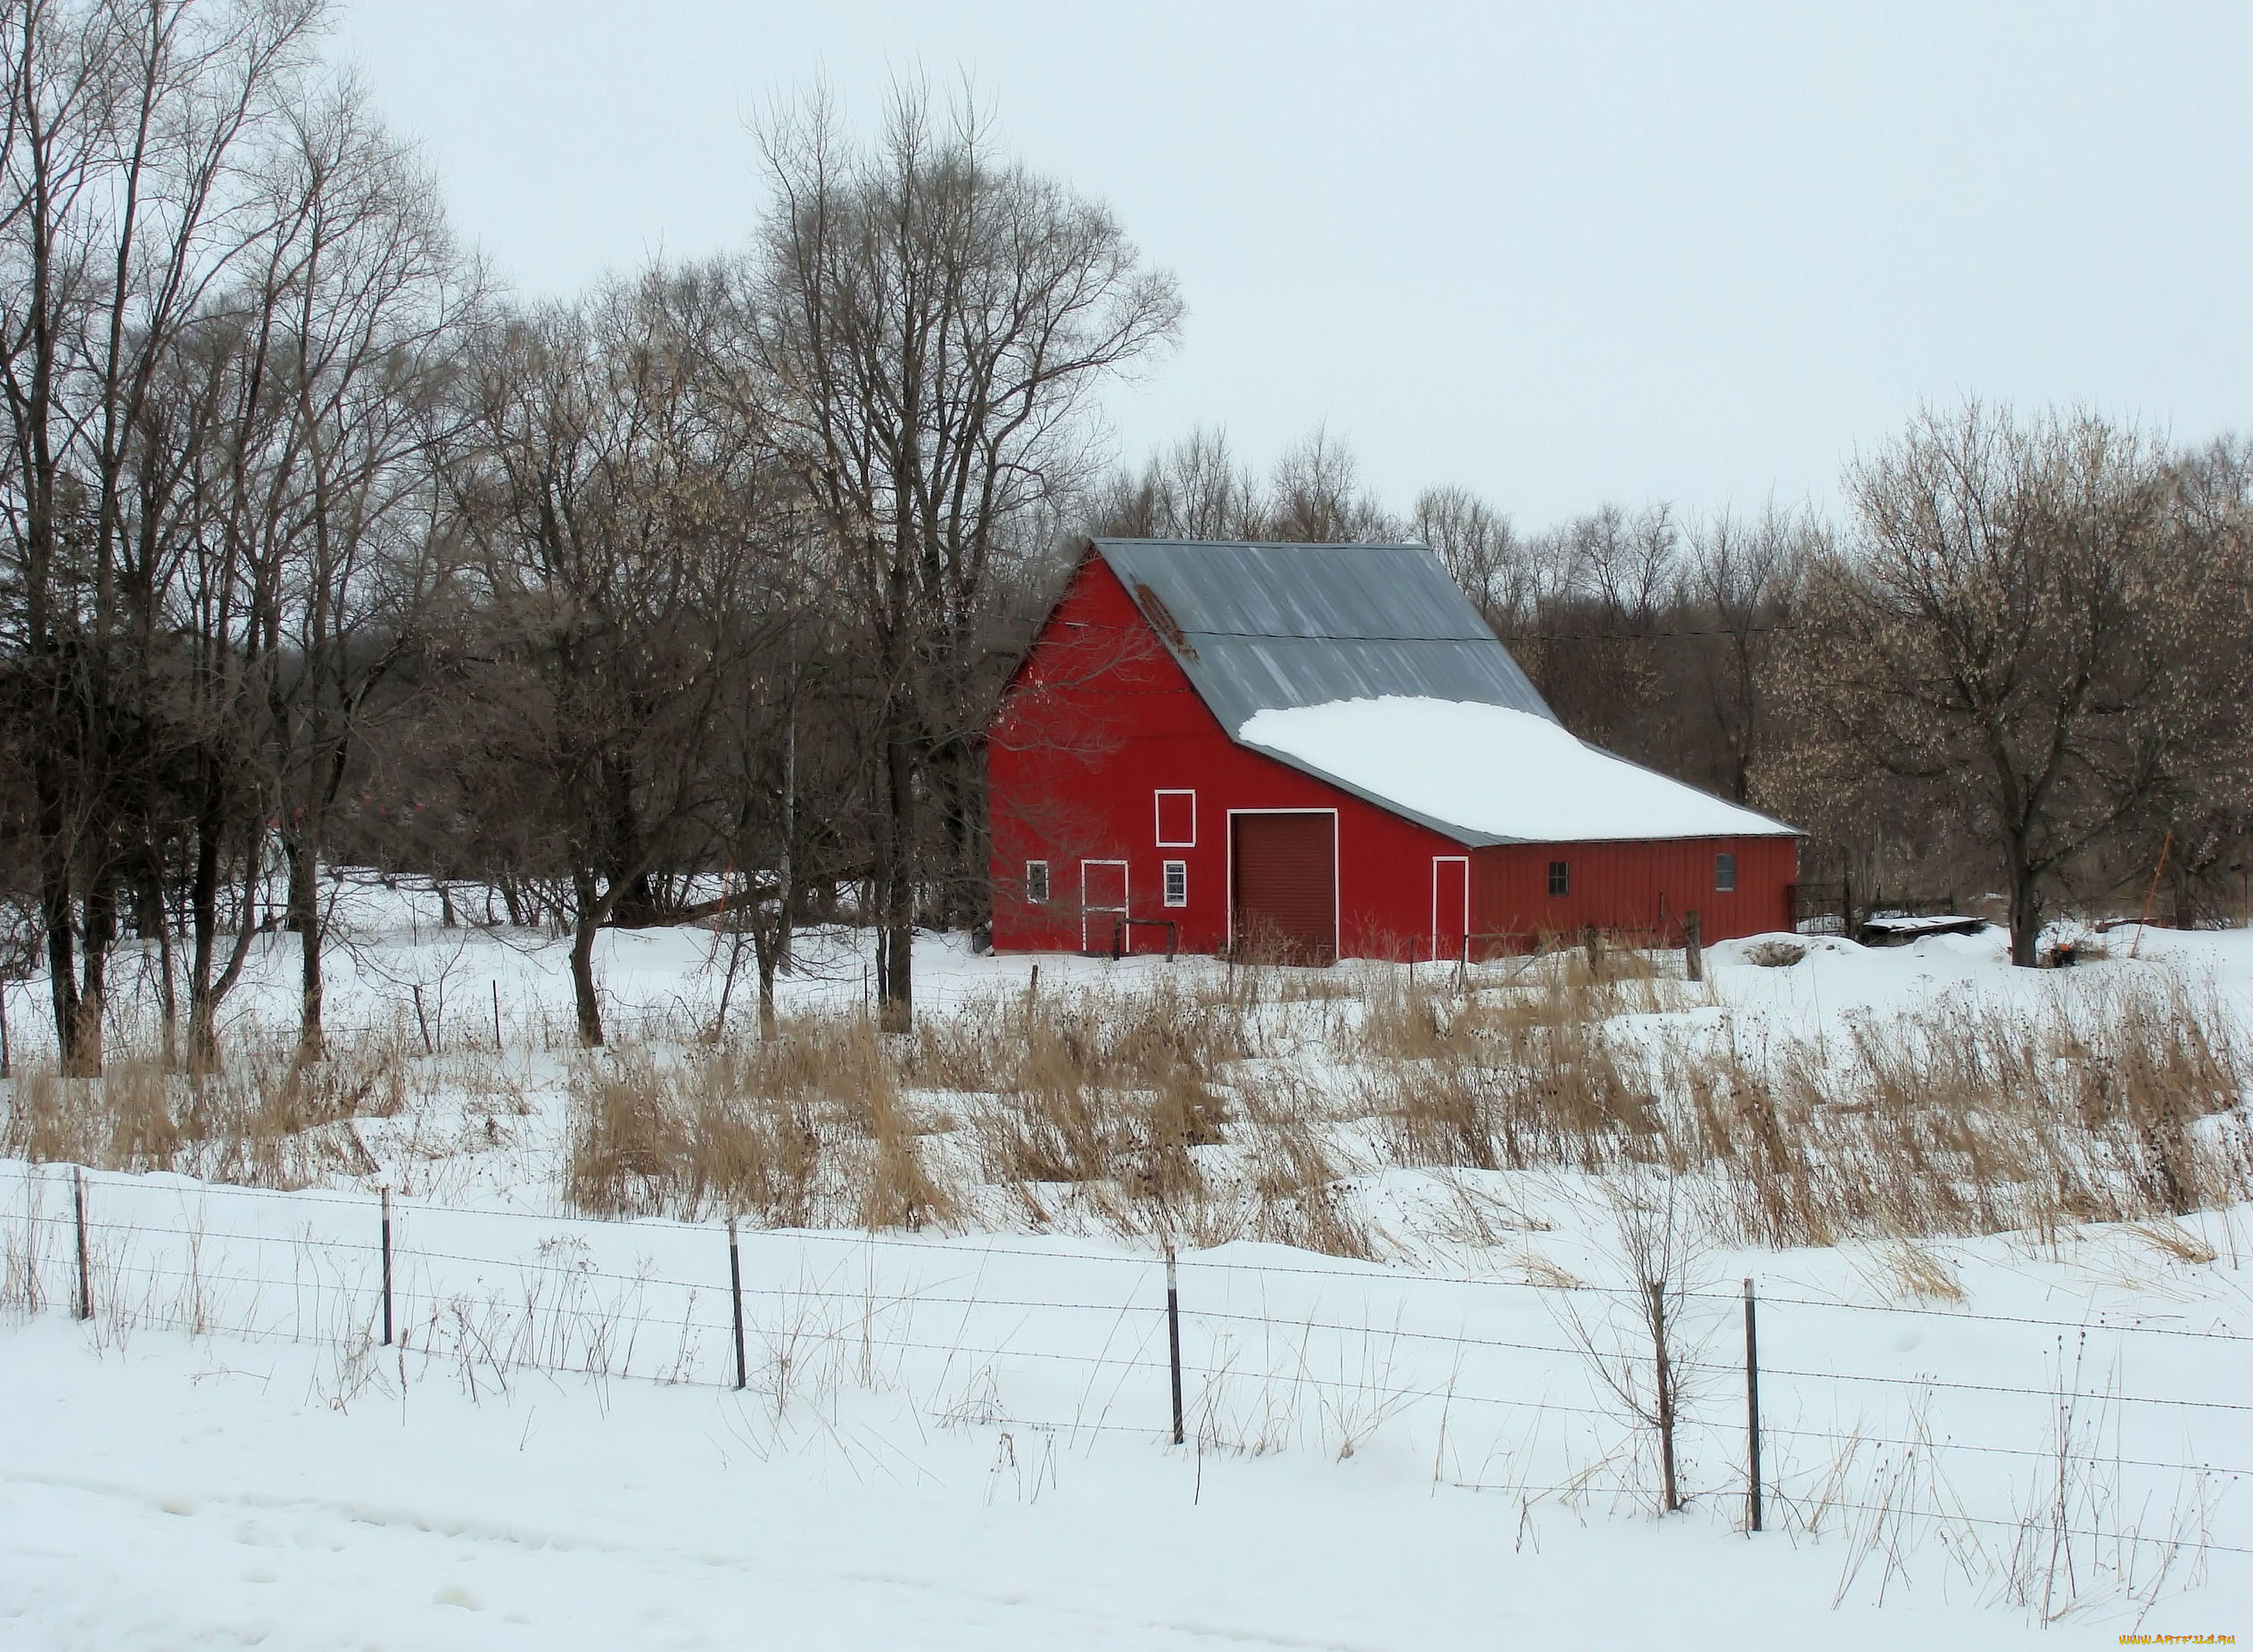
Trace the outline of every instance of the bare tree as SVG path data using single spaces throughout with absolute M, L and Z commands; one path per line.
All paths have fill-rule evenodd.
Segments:
M 884 1025 L 897 1031 L 911 1025 L 920 815 L 932 780 L 951 800 L 957 854 L 974 860 L 986 703 L 1002 675 L 986 649 L 995 577 L 1092 467 L 1090 397 L 1096 384 L 1167 343 L 1177 328 L 1181 306 L 1171 277 L 1148 268 L 1105 209 L 994 156 L 984 121 L 967 105 L 943 115 L 923 92 L 896 95 L 876 145 L 854 146 L 821 100 L 769 120 L 761 136 L 776 202 L 762 227 L 754 284 L 760 365 L 774 392 L 767 428 L 832 539 L 840 591 L 869 639 L 879 985 Z
M 1534 549 L 1520 539 L 1508 515 L 1461 487 L 1439 485 L 1419 494 L 1407 527 L 1412 539 L 1431 548 L 1498 635 L 1506 637 L 1532 623 L 1540 598 L 1540 571 Z
M 277 410 L 256 476 L 273 523 L 263 541 L 279 563 L 268 578 L 261 658 L 272 793 L 287 875 L 287 921 L 301 941 L 300 1057 L 317 1060 L 323 1053 L 323 954 L 328 931 L 318 883 L 332 816 L 372 694 L 417 643 L 417 629 L 450 562 L 438 522 L 437 445 L 450 434 L 443 394 L 474 293 L 429 178 L 371 116 L 359 88 L 348 82 L 291 117 L 290 141 L 271 195 L 282 252 L 259 306 Z
M 1722 764 L 1721 789 L 1740 803 L 1752 800 L 1754 771 L 1771 736 L 1774 661 L 1791 624 L 1808 558 L 1824 542 L 1821 528 L 1811 520 L 1780 513 L 1772 507 L 1754 522 L 1742 522 L 1724 511 L 1694 532 L 1688 578 L 1690 656 L 1695 663 L 1698 700 Z
M 1270 538 L 1266 501 L 1256 476 L 1236 459 L 1225 431 L 1217 427 L 1197 429 L 1150 458 L 1139 472 L 1115 472 L 1097 491 L 1087 509 L 1090 532 L 1100 536 L 1214 541 L 1255 541 Z
M 298 77 L 318 0 L 113 0 L 107 4 L 28 0 L 7 9 L 0 50 L 0 397 L 6 404 L 4 473 L 12 705 L 45 731 L 31 763 L 52 1007 L 67 1070 L 91 1073 L 101 1067 L 106 961 L 117 932 L 116 890 L 136 848 L 127 820 L 141 764 L 155 582 L 133 562 L 131 446 L 171 345 L 264 231 L 257 180 L 264 140 L 275 130 Z
M 617 920 L 656 916 L 654 872 L 703 863 L 717 838 L 714 760 L 724 731 L 720 713 L 735 671 L 772 630 L 772 612 L 761 605 L 776 497 L 763 457 L 700 389 L 698 371 L 716 353 L 695 335 L 732 313 L 701 276 L 654 271 L 580 308 L 554 308 L 507 320 L 490 344 L 471 391 L 477 436 L 454 483 L 462 523 L 477 544 L 486 600 L 475 624 L 491 642 L 475 691 L 512 706 L 516 714 L 491 727 L 496 767 L 526 773 L 540 805 L 547 851 L 569 883 L 573 917 L 572 969 L 581 1040 L 592 1046 L 605 1038 L 592 955 L 599 929 Z
M 1397 539 L 1399 529 L 1361 484 L 1358 461 L 1349 446 L 1331 435 L 1325 427 L 1318 427 L 1287 451 L 1278 462 L 1270 483 L 1270 501 L 1266 513 L 1269 537 L 1287 542 L 1368 543 Z
M 2051 415 L 2026 423 L 1975 401 L 1950 413 L 1922 412 L 1898 441 L 1850 472 L 1857 528 L 1847 551 L 1813 563 L 1804 624 L 1795 632 L 1790 686 L 1807 726 L 1803 785 L 1858 767 L 1915 791 L 1927 807 L 1954 814 L 1991 848 L 2009 896 L 2013 961 L 2034 964 L 2047 881 L 2065 863 L 2113 830 L 2151 791 L 2159 773 L 2150 718 L 2173 665 L 2165 623 L 2176 605 L 2160 600 L 2168 538 L 2166 471 L 2150 440 L 2085 415 Z

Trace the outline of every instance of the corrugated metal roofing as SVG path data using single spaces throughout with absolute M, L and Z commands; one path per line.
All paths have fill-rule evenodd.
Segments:
M 1233 736 L 1255 714 L 1350 699 L 1404 696 L 1502 706 L 1556 721 L 1553 713 L 1429 548 L 1419 545 L 1319 545 L 1100 539 L 1094 546 L 1167 641 L 1203 699 Z

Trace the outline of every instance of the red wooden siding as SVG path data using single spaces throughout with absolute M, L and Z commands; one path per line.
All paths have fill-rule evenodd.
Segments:
M 1211 713 L 1100 555 L 1089 554 L 1013 681 L 989 741 L 995 945 L 1004 950 L 1108 949 L 1117 879 L 1131 917 L 1176 921 L 1183 949 L 1217 952 L 1230 939 L 1230 814 L 1250 811 L 1318 810 L 1334 822 L 1334 895 L 1329 921 L 1345 956 L 1453 957 L 1461 946 L 1460 862 L 1468 861 L 1469 929 L 1475 935 L 1576 932 L 1586 925 L 1644 931 L 1696 908 L 1709 939 L 1787 928 L 1796 842 L 1783 838 L 1472 848 L 1234 742 Z M 1050 901 L 1027 900 L 1023 869 L 1034 859 L 1050 864 Z M 1184 864 L 1187 904 L 1164 905 L 1166 862 Z M 1558 858 L 1572 865 L 1570 896 L 1547 896 L 1547 863 Z M 1737 855 L 1737 890 L 1713 889 L 1713 855 Z M 1155 927 L 1127 930 L 1130 949 L 1162 949 L 1166 932 Z M 1124 863 L 1084 883 L 1085 862 Z
M 1754 838 L 1493 847 L 1473 850 L 1473 929 L 1479 951 L 1512 949 L 1506 938 L 1570 934 L 1587 928 L 1671 935 L 1679 945 L 1682 914 L 1696 911 L 1704 939 L 1716 940 L 1793 928 L 1789 888 L 1795 875 L 1795 839 Z M 1716 889 L 1716 855 L 1726 853 L 1736 855 L 1735 890 Z M 1549 895 L 1549 864 L 1558 860 L 1569 867 L 1569 894 L 1559 897 Z

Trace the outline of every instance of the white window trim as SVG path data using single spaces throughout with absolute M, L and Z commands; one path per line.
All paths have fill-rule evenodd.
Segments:
M 1184 908 L 1189 904 L 1187 888 L 1188 876 L 1186 861 L 1176 859 L 1163 861 L 1161 877 L 1162 904 L 1167 908 Z M 1179 893 L 1176 898 L 1176 878 L 1179 880 Z
M 1196 842 L 1197 793 L 1193 789 L 1159 789 L 1154 791 L 1153 806 L 1154 816 L 1153 822 L 1155 845 L 1160 847 L 1195 847 Z M 1163 832 L 1163 798 L 1169 797 L 1186 797 L 1190 801 L 1190 830 L 1187 839 L 1168 839 Z
M 1028 859 L 1025 863 L 1025 890 L 1027 903 L 1036 905 L 1047 905 L 1052 898 L 1052 881 L 1050 863 L 1044 859 Z M 1039 869 L 1042 891 L 1037 896 L 1033 892 L 1035 868 Z

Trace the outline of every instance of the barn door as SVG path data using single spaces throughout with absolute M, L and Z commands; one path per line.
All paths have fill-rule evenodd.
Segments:
M 1084 952 L 1109 954 L 1112 946 L 1117 921 L 1127 913 L 1127 863 L 1122 860 L 1084 860 L 1081 863 L 1081 907 Z
M 1432 863 L 1432 958 L 1437 961 L 1463 959 L 1469 929 L 1469 859 L 1464 856 L 1434 856 Z
M 1231 935 L 1234 944 L 1252 954 L 1296 963 L 1329 964 L 1337 958 L 1336 815 L 1333 811 L 1237 813 L 1231 821 Z

